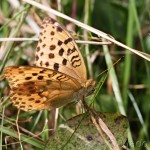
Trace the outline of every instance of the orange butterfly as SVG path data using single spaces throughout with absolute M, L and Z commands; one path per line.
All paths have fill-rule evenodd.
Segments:
M 24 111 L 45 109 L 49 110 L 60 107 L 72 101 L 76 101 L 81 99 L 81 97 L 86 97 L 92 91 L 95 84 L 95 81 L 91 79 L 87 80 L 87 76 L 85 64 L 82 56 L 80 51 L 77 46 L 74 40 L 67 30 L 58 23 L 53 19 L 48 17 L 44 19 L 42 26 L 42 31 L 41 31 L 35 57 L 35 67 L 30 66 L 14 67 L 8 67 L 4 68 L 4 74 L 8 81 L 11 89 L 10 98 L 14 105 L 20 109 L 24 110 Z

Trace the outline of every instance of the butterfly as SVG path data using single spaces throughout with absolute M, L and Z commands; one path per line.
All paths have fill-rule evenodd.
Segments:
M 40 34 L 35 56 L 34 66 L 24 66 L 16 67 L 12 66 L 4 68 L 4 74 L 9 83 L 11 91 L 10 92 L 10 98 L 13 103 L 17 108 L 26 111 L 47 109 L 45 110 L 51 110 L 55 108 L 58 108 L 72 101 L 77 101 L 84 97 L 88 96 L 94 88 L 95 81 L 91 79 L 87 80 L 87 74 L 85 64 L 82 55 L 70 33 L 61 25 L 55 20 L 47 16 L 43 21 L 41 28 L 42 28 Z

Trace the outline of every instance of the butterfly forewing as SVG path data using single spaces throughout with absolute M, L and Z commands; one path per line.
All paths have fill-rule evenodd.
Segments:
M 43 22 L 42 27 L 42 31 L 41 31 L 38 44 L 35 59 L 35 65 L 38 66 L 43 67 L 64 73 L 78 80 L 78 82 L 82 83 L 86 81 L 87 80 L 86 73 L 86 68 L 81 53 L 76 44 L 74 40 L 67 30 L 59 24 L 54 19 L 47 17 Z
M 4 69 L 4 73 L 6 77 L 9 82 L 11 89 L 10 99 L 11 99 L 14 104 L 15 105 L 19 108 L 26 111 L 29 110 L 37 110 L 46 109 L 50 110 L 50 109 L 59 107 L 67 103 L 72 100 L 72 96 L 74 92 L 78 91 L 81 87 L 79 83 L 74 79 L 69 76 L 62 73 L 57 72 L 53 70 L 43 68 L 35 67 L 8 67 Z

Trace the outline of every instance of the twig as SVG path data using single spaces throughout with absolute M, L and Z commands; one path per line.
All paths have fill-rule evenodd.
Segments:
M 19 108 L 17 115 L 16 121 L 16 125 L 18 133 L 18 137 L 21 149 L 23 150 L 23 147 L 21 141 L 21 136 L 18 124 L 18 120 L 20 112 L 20 110 Z
M 6 41 L 38 41 L 39 39 L 35 37 L 33 38 L 0 38 L 0 42 L 3 41 L 1 42 Z M 86 44 L 99 45 L 108 45 L 112 43 L 110 42 L 102 42 L 90 41 L 76 40 L 76 43 L 82 44 Z
M 57 11 L 53 9 L 43 5 L 32 0 L 23 0 L 23 1 L 39 8 L 55 15 L 63 18 L 70 21 L 71 22 L 72 22 L 77 25 L 93 33 L 94 33 L 100 37 L 104 37 L 103 38 L 116 44 L 134 53 L 149 61 L 150 61 L 150 55 L 137 50 L 131 48 L 120 42 L 116 40 L 111 36 L 99 30 L 87 25 L 72 18 Z
M 91 116 L 91 118 L 94 124 L 98 131 L 100 136 L 103 140 L 109 147 L 111 149 L 116 150 L 120 150 L 120 149 L 116 140 L 114 136 L 108 128 L 107 126 L 95 111 L 88 106 L 83 97 L 82 102 L 84 106 L 89 112 Z M 103 132 L 108 136 L 111 142 L 111 144 L 108 142 L 103 133 Z M 98 117 L 98 122 L 96 121 L 97 119 Z M 96 116 L 96 120 L 95 118 Z

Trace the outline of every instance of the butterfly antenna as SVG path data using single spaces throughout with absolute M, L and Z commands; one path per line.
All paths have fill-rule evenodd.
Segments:
M 103 74 L 108 71 L 110 71 L 110 69 L 114 66 L 125 57 L 123 55 L 122 57 L 117 60 L 117 61 L 112 64 L 112 66 L 111 66 L 102 72 L 98 75 L 97 74 L 96 79 Z

